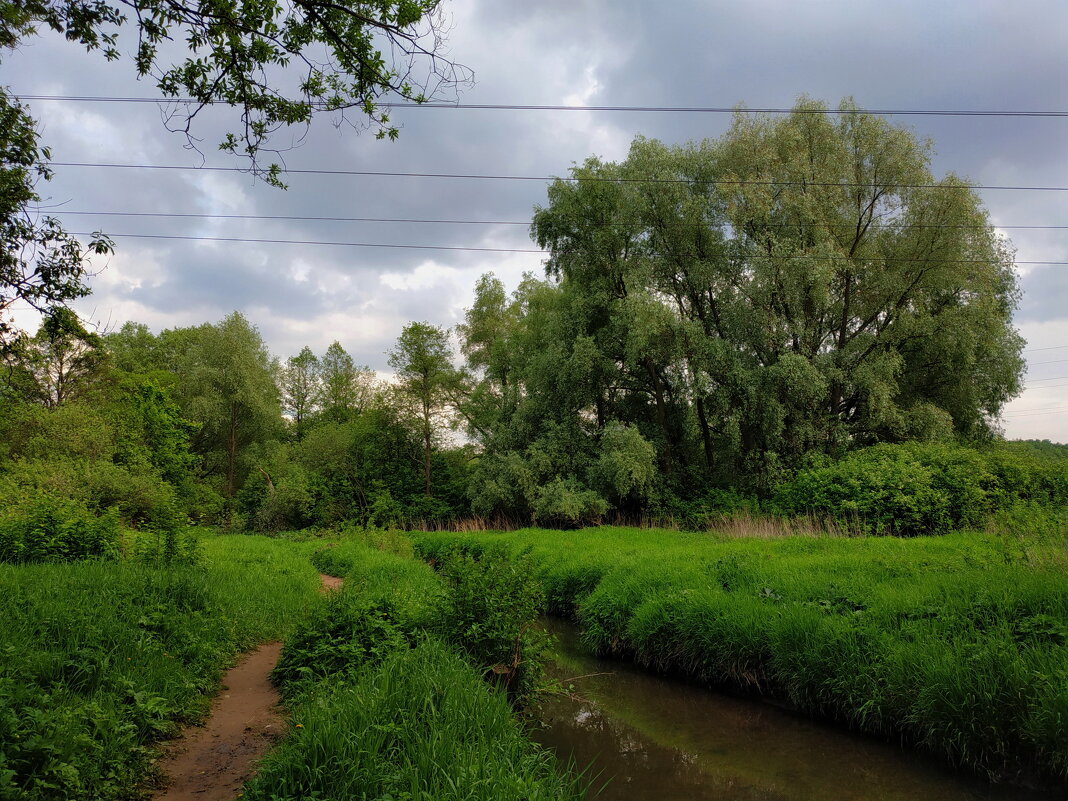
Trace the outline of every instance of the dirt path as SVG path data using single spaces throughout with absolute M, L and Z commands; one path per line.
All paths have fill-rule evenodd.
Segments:
M 219 695 L 213 700 L 209 715 L 203 726 L 189 726 L 165 751 L 158 765 L 166 779 L 166 787 L 153 795 L 154 801 L 234 801 L 244 783 L 254 772 L 255 764 L 284 734 L 286 725 L 279 707 L 281 695 L 268 679 L 281 654 L 282 643 L 272 641 L 245 655 L 237 665 L 225 674 Z M 324 591 L 338 590 L 344 582 L 340 578 L 320 575 Z
M 343 583 L 343 579 L 338 577 L 331 576 L 324 574 L 320 574 L 320 576 L 324 590 L 336 590 L 340 589 Z
M 282 642 L 263 644 L 224 675 L 221 693 L 214 699 L 206 725 L 187 728 L 168 750 L 159 765 L 167 779 L 167 788 L 153 796 L 158 801 L 231 801 L 238 795 L 244 782 L 252 775 L 255 761 L 282 737 L 286 725 L 278 708 L 280 696 L 268 677 L 281 654 Z

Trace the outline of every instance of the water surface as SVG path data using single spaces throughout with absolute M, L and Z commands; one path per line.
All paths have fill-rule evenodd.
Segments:
M 556 698 L 543 705 L 543 727 L 533 737 L 565 760 L 572 757 L 579 767 L 588 767 L 601 801 L 918 801 L 1066 801 L 1068 795 L 992 785 L 969 774 L 953 771 L 928 757 L 757 701 L 733 697 L 680 681 L 653 675 L 625 663 L 593 657 L 581 646 L 575 625 L 549 618 L 544 623 L 558 637 L 557 654 L 551 670 L 556 679 L 571 679 L 576 697 Z

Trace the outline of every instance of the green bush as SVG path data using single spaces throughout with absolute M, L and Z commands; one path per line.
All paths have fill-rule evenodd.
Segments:
M 779 488 L 774 503 L 784 514 L 813 514 L 858 523 L 871 533 L 905 535 L 938 534 L 957 529 L 981 526 L 991 514 L 1023 500 L 1057 504 L 1068 503 L 1068 462 L 1044 459 L 1020 449 L 997 446 L 982 450 L 950 445 L 912 443 L 900 445 L 879 445 L 858 450 L 831 464 L 803 470 Z
M 534 625 L 544 603 L 544 596 L 530 559 L 521 554 L 509 555 L 500 548 L 484 553 L 477 559 L 458 553 L 447 555 L 438 566 L 447 586 L 446 602 L 442 608 L 441 629 L 446 639 L 459 645 L 484 672 L 486 676 L 502 686 L 515 699 L 521 702 L 529 697 L 537 688 L 542 676 L 542 665 L 547 645 L 547 636 Z
M 121 531 L 117 510 L 110 510 L 101 515 L 95 514 L 84 506 L 75 502 L 41 496 L 20 507 L 10 510 L 0 521 L 0 562 L 73 561 L 92 557 L 115 558 L 119 555 Z
M 368 664 L 378 664 L 390 653 L 407 643 L 387 606 L 343 590 L 339 593 L 332 593 L 302 629 L 286 643 L 282 656 L 272 672 L 272 679 L 290 694 L 298 692 L 305 682 L 315 681 L 327 676 L 357 670 Z

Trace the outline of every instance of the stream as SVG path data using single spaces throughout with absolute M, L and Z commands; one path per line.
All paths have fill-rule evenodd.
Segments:
M 603 801 L 704 801 L 1026 801 L 1058 801 L 1051 793 L 990 784 L 971 775 L 955 771 L 924 755 L 756 700 L 734 697 L 679 680 L 657 676 L 625 662 L 596 658 L 583 648 L 576 625 L 547 617 L 543 625 L 557 637 L 554 660 L 548 669 L 553 677 L 573 685 L 575 698 L 557 696 L 543 703 L 541 717 L 544 727 L 533 732 L 533 737 L 565 761 L 571 758 L 592 782 L 590 797 Z

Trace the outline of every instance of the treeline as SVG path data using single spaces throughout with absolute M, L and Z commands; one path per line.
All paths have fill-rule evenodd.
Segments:
M 237 312 L 217 323 L 153 333 L 136 323 L 101 338 L 61 308 L 7 356 L 2 386 L 0 489 L 11 498 L 60 497 L 98 513 L 115 507 L 126 520 L 145 525 L 172 513 L 264 531 L 337 524 L 447 525 L 473 516 L 492 523 L 572 527 L 610 519 L 672 521 L 695 528 L 734 511 L 829 515 L 878 531 L 912 534 L 966 526 L 1015 501 L 1065 502 L 1065 464 L 1056 447 L 999 446 L 998 414 L 1021 387 L 1023 342 L 1010 323 L 1018 298 L 1010 246 L 997 236 L 975 192 L 953 175 L 938 179 L 929 171 L 929 151 L 908 132 L 847 105 L 836 118 L 805 100 L 792 115 L 771 120 L 741 116 L 723 138 L 674 148 L 638 137 L 624 162 L 589 160 L 549 187 L 547 206 L 535 210 L 531 235 L 550 253 L 544 280 L 528 274 L 511 294 L 492 273 L 481 277 L 463 322 L 453 331 L 418 322 L 406 325 L 388 359 L 395 378 L 384 382 L 335 342 L 321 355 L 307 348 L 283 361 L 270 355 L 255 327 Z

